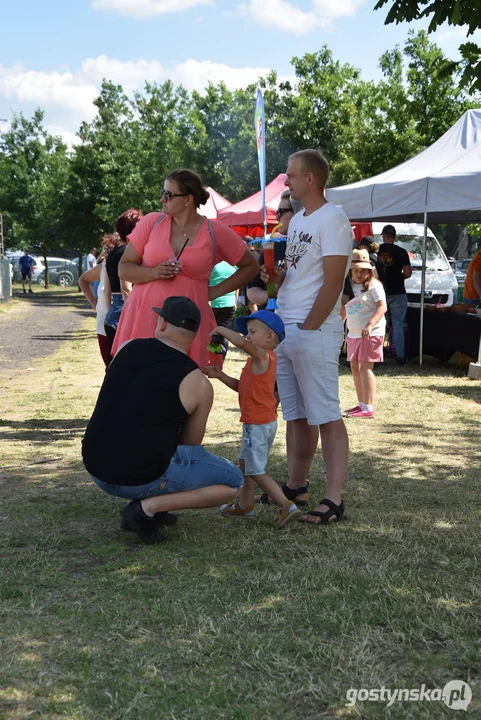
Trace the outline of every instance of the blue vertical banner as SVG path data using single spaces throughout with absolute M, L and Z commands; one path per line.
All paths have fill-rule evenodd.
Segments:
M 267 236 L 266 196 L 266 161 L 265 138 L 265 117 L 263 96 L 261 89 L 257 89 L 257 93 L 255 115 L 255 127 L 259 169 L 263 211 L 264 236 Z

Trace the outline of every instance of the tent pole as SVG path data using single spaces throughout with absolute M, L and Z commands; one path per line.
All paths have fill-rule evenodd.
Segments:
M 422 269 L 421 282 L 420 305 L 420 320 L 419 343 L 419 363 L 421 367 L 423 363 L 423 338 L 424 316 L 424 304 L 425 282 L 426 277 L 427 243 L 427 236 L 428 216 L 426 212 L 424 214 L 424 230 L 422 254 Z

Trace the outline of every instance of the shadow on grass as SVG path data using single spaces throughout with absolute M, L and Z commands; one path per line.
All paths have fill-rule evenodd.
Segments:
M 27 294 L 28 303 L 37 306 L 66 306 L 64 305 L 74 306 L 80 308 L 84 308 L 88 306 L 88 303 L 82 293 L 72 289 L 73 290 L 64 291 L 60 290 L 56 292 L 52 291 L 33 292 L 33 294 Z M 20 296 L 25 297 L 22 292 Z
M 444 386 L 432 385 L 426 386 L 426 389 L 446 394 L 452 397 L 458 397 L 464 399 L 471 400 L 478 403 L 481 403 L 481 385 L 475 381 L 471 381 L 472 383 L 471 387 L 449 386 Z M 479 419 L 475 426 L 478 433 L 479 431 Z M 473 417 L 473 423 L 477 422 Z
M 88 420 L 71 419 L 53 420 L 42 420 L 31 419 L 23 421 L 0 420 L 0 440 L 27 442 L 36 442 L 47 443 L 59 441 L 65 441 L 66 436 L 71 439 L 77 436 L 83 436 Z M 2 428 L 9 428 L 3 432 Z
M 91 340 L 94 334 L 90 331 L 77 330 L 79 331 L 65 331 L 60 335 L 34 335 L 30 338 L 36 340 L 59 341 L 74 341 L 87 339 Z M 88 313 L 80 313 L 76 312 L 76 314 L 85 314 L 85 316 L 92 316 Z
M 9 678 L 20 678 L 15 686 L 27 692 L 26 710 L 39 712 L 122 717 L 120 710 L 137 698 L 134 717 L 214 717 L 235 707 L 240 717 L 318 718 L 336 706 L 342 709 L 347 687 L 400 686 L 412 678 L 442 687 L 455 666 L 461 677 L 475 675 L 479 662 L 474 607 L 478 592 L 470 571 L 476 558 L 477 514 L 477 482 L 474 473 L 463 473 L 453 482 L 451 463 L 440 464 L 420 446 L 418 464 L 401 465 L 391 456 L 396 440 L 352 453 L 345 498 L 351 523 L 328 528 L 293 526 L 286 533 L 273 530 L 274 509 L 262 508 L 252 523 L 233 522 L 220 517 L 216 509 L 181 512 L 178 526 L 166 530 L 170 541 L 154 547 L 142 546 L 134 535 L 118 532 L 118 511 L 124 501 L 110 497 L 95 487 L 78 461 L 66 468 L 30 468 L 16 472 L 5 512 L 11 521 L 6 555 L 12 578 L 3 591 L 12 611 L 5 629 Z M 240 441 L 240 429 L 232 432 L 232 441 L 207 444 L 208 448 L 235 461 Z M 288 477 L 284 453 L 274 446 L 270 461 L 273 476 L 281 483 Z M 312 505 L 321 495 L 322 461 L 318 452 L 312 467 Z M 35 575 L 34 594 L 25 582 L 25 572 Z M 137 695 L 140 675 L 145 693 Z M 409 717 L 400 706 L 396 718 Z M 467 414 L 460 433 L 470 426 Z M 305 643 L 306 636 L 317 638 L 315 643 Z M 66 428 L 82 421 L 64 421 Z M 195 715 L 189 712 L 196 697 Z M 64 706 L 62 695 L 72 698 Z

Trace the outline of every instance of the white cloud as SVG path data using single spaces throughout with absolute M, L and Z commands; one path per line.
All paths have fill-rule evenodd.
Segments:
M 102 79 L 107 79 L 122 86 L 128 96 L 135 90 L 141 90 L 147 82 L 163 82 L 169 78 L 177 85 L 181 84 L 189 90 L 203 91 L 209 81 L 215 84 L 223 81 L 230 90 L 258 81 L 259 77 L 267 74 L 271 69 L 262 67 L 250 67 L 234 68 L 225 64 L 189 59 L 171 67 L 164 66 L 156 60 L 123 61 L 102 55 L 95 58 L 86 58 L 75 72 L 65 68 L 48 72 L 26 69 L 20 64 L 7 68 L 0 65 L 0 118 L 11 119 L 12 112 L 22 112 L 29 117 L 38 106 L 45 111 L 45 125 L 51 133 L 61 135 L 69 145 L 75 143 L 75 135 L 82 121 L 91 121 L 97 111 L 92 101 L 98 96 Z M 279 79 L 295 82 L 295 78 L 284 77 Z
M 212 0 L 92 0 L 91 4 L 93 9 L 109 11 L 116 11 L 121 15 L 140 18 L 147 18 L 168 13 L 177 13 L 186 11 L 201 5 L 216 5 Z
M 10 68 L 0 67 L 0 95 L 9 100 L 16 100 L 22 103 L 40 105 L 47 103 L 54 106 L 61 106 L 74 114 L 79 113 L 85 114 L 87 108 L 91 106 L 92 101 L 98 93 L 93 83 L 80 82 L 71 72 L 43 72 L 24 69 L 20 63 Z M 93 108 L 89 116 L 94 114 Z
M 304 11 L 294 4 L 285 0 L 249 0 L 249 2 L 239 5 L 238 9 L 252 18 L 258 24 L 298 35 L 302 35 L 315 29 L 331 29 L 333 25 L 332 20 L 339 17 L 353 16 L 364 0 L 324 0 L 312 0 L 312 10 Z

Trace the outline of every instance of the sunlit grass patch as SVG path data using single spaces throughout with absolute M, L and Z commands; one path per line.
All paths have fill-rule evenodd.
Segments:
M 352 449 L 344 498 L 350 523 L 328 528 L 294 526 L 282 533 L 274 529 L 275 508 L 259 507 L 255 522 L 229 522 L 215 510 L 181 513 L 177 527 L 168 529 L 169 542 L 157 547 L 142 546 L 132 534 L 119 531 L 121 501 L 102 494 L 91 482 L 80 461 L 80 442 L 104 375 L 96 341 L 94 319 L 88 319 L 79 334 L 36 365 L 34 390 L 11 381 L 2 390 L 0 485 L 0 531 L 4 547 L 0 589 L 4 649 L 0 663 L 5 684 L 0 700 L 0 717 L 134 718 L 140 720 L 164 718 L 293 720 L 322 718 L 444 718 L 444 704 L 400 703 L 387 710 L 380 702 L 346 708 L 346 693 L 349 688 L 440 686 L 457 677 L 472 684 L 472 715 L 480 714 L 478 619 L 480 595 L 476 571 L 479 553 L 479 415 L 480 385 L 467 380 L 463 371 L 437 364 L 398 370 L 387 366 L 378 373 L 379 396 L 374 421 L 347 421 Z M 236 394 L 216 382 L 214 408 L 208 424 L 207 447 L 234 460 L 238 455 L 241 432 Z M 284 425 L 281 419 L 269 466 L 278 482 L 286 482 Z M 310 469 L 312 505 L 324 495 L 324 470 L 320 453 Z M 349 371 L 341 369 L 342 407 L 352 406 L 354 391 Z M 229 352 L 227 372 L 238 376 L 245 359 L 239 351 Z M 119 423 L 119 442 L 129 441 Z

